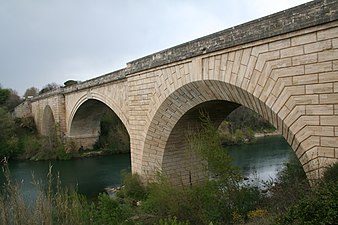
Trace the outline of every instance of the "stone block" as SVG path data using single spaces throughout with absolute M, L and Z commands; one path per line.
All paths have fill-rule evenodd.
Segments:
M 338 115 L 333 115 L 331 116 L 320 116 L 320 124 L 323 125 L 331 125 L 338 126 Z
M 300 145 L 301 145 L 303 149 L 309 149 L 320 145 L 320 137 L 318 136 L 310 136 L 310 137 L 303 141 Z
M 330 39 L 338 37 L 338 27 L 332 27 L 334 28 L 329 28 L 325 30 L 319 31 L 317 33 L 317 37 L 318 41 L 323 40 Z
M 331 72 L 321 73 L 317 76 L 319 76 L 319 81 L 320 83 L 329 82 L 338 82 L 338 73 L 337 71 L 333 71 Z
M 303 46 L 294 46 L 296 47 L 292 47 L 285 49 L 280 50 L 281 58 L 285 58 L 289 57 L 296 56 L 304 54 L 304 50 Z
M 300 95 L 298 96 L 291 96 L 285 104 L 289 109 L 293 109 L 296 105 L 302 105 L 317 104 L 319 103 L 319 99 L 318 95 Z
M 269 50 L 271 51 L 287 48 L 291 46 L 291 42 L 289 37 L 288 39 L 285 39 L 276 41 L 269 43 Z
M 334 104 L 338 103 L 338 93 L 333 93 L 329 94 L 320 94 L 319 98 L 320 100 L 320 104 Z
M 319 52 L 325 50 L 330 49 L 332 48 L 331 41 L 332 40 L 324 40 L 326 41 L 321 41 L 309 44 L 304 45 L 304 50 L 305 54 L 307 54 L 315 52 Z
M 333 71 L 337 71 L 338 69 L 338 60 L 334 60 L 333 63 Z
M 269 46 L 268 44 L 264 44 L 262 45 L 261 45 L 253 47 L 251 54 L 252 55 L 258 57 L 258 55 L 268 51 L 269 50 Z
M 333 84 L 331 83 L 322 83 L 320 84 L 306 85 L 306 94 L 316 94 L 325 93 L 329 93 L 333 92 Z
M 330 137 L 320 137 L 320 140 L 321 146 L 328 147 L 333 147 L 338 148 L 338 138 L 337 136 L 333 137 L 334 136 Z
M 332 40 L 332 47 L 334 48 L 338 48 L 338 37 L 333 39 Z
M 327 157 L 334 158 L 335 156 L 335 152 L 334 148 L 330 147 L 319 147 L 317 148 L 318 156 L 323 157 Z
M 295 65 L 303 65 L 307 64 L 316 63 L 318 59 L 316 58 L 318 58 L 317 53 L 313 53 L 311 54 L 303 55 L 292 57 L 292 64 Z
M 332 62 L 320 62 L 322 63 L 318 63 L 305 65 L 305 73 L 308 74 L 314 73 L 327 72 L 332 71 Z
M 332 60 L 337 60 L 338 58 L 338 49 L 332 49 L 328 50 L 321 52 L 318 53 L 318 62 L 320 62 Z
M 316 33 L 311 33 L 303 35 L 302 35 L 291 38 L 291 44 L 292 46 L 301 45 L 314 42 L 318 40 L 317 39 Z
M 333 115 L 333 105 L 306 105 L 306 115 Z
M 300 66 L 296 66 L 284 68 L 276 69 L 272 71 L 271 76 L 272 79 L 277 80 L 278 78 L 285 77 L 301 75 L 305 74 L 304 73 L 304 66 L 302 65 L 298 65 Z

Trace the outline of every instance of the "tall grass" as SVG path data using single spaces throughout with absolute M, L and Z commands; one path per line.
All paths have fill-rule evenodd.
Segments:
M 77 193 L 61 186 L 59 177 L 55 178 L 52 175 L 51 166 L 48 175 L 48 182 L 45 186 L 38 181 L 33 182 L 36 188 L 36 199 L 30 202 L 23 194 L 20 183 L 14 183 L 10 178 L 10 173 L 6 164 L 3 169 L 6 178 L 0 198 L 0 223 L 3 224 L 26 225 L 45 224 L 49 225 L 54 224 L 88 224 L 85 213 L 89 209 L 90 205 L 84 197 Z

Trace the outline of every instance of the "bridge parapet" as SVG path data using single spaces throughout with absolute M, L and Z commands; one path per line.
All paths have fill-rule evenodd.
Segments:
M 65 94 L 82 90 L 90 88 L 101 85 L 108 84 L 106 83 L 122 80 L 126 78 L 126 71 L 125 69 L 121 69 L 95 78 L 78 83 L 79 84 L 72 85 L 68 87 L 62 87 L 39 95 L 31 99 L 32 102 L 54 96 L 56 95 Z

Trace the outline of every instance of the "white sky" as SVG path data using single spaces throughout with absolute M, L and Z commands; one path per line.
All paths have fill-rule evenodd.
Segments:
M 83 81 L 125 67 L 127 62 L 200 37 L 237 25 L 307 2 L 307 0 L 183 0 L 62 0 L 0 0 L 0 83 L 3 88 L 12 88 L 22 95 L 31 85 L 40 89 L 45 85 L 52 82 L 62 84 L 67 80 L 73 79 Z

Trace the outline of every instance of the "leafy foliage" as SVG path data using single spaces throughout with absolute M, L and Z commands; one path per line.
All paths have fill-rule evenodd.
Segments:
M 0 157 L 2 158 L 6 157 L 8 158 L 14 156 L 18 153 L 19 149 L 18 148 L 18 139 L 15 133 L 15 123 L 13 119 L 7 110 L 1 107 L 0 108 Z
M 314 187 L 303 192 L 301 197 L 295 200 L 290 206 L 284 214 L 277 218 L 277 224 L 283 225 L 290 224 L 305 224 L 314 225 L 335 224 L 338 220 L 338 200 L 338 187 L 337 174 L 338 162 L 330 167 L 326 170 L 322 179 L 322 182 L 320 182 Z
M 310 186 L 305 173 L 298 159 L 296 158 L 291 158 L 288 163 L 286 163 L 283 169 L 279 171 L 275 180 L 268 181 L 265 184 L 270 195 L 266 200 L 266 204 L 269 209 L 274 212 L 278 215 L 285 213 L 292 204 L 300 199 L 310 190 Z
M 47 93 L 48 92 L 59 89 L 61 86 L 55 83 L 50 83 L 46 85 L 40 90 L 39 94 Z
M 24 98 L 27 98 L 31 96 L 33 97 L 38 95 L 39 94 L 39 90 L 35 87 L 29 87 L 31 88 L 27 88 L 24 94 Z
M 254 138 L 254 134 L 257 132 L 267 132 L 274 131 L 275 128 L 266 120 L 261 116 L 255 112 L 243 106 L 240 106 L 228 115 L 228 116 L 221 124 L 218 129 L 222 143 L 228 145 L 238 144 L 242 143 L 251 142 Z
M 67 87 L 80 83 L 78 81 L 72 80 L 68 80 L 64 82 L 64 86 Z
M 100 135 L 98 141 L 94 144 L 94 149 L 103 149 L 109 152 L 114 153 L 125 153 L 130 152 L 130 144 L 129 135 L 126 129 L 123 124 L 120 120 L 115 114 L 111 112 L 107 112 L 102 116 L 101 123 L 101 130 Z

